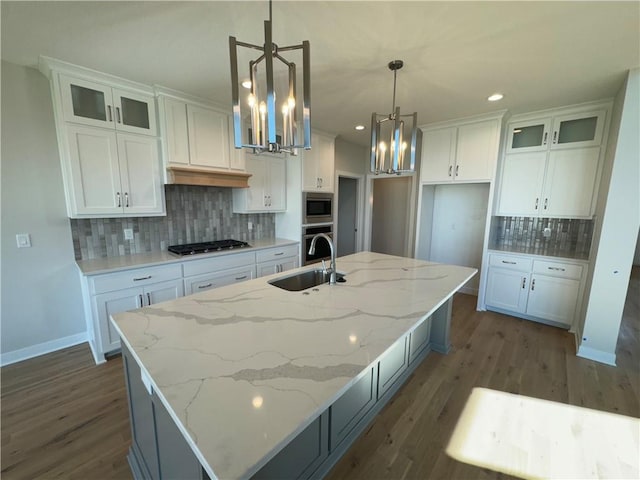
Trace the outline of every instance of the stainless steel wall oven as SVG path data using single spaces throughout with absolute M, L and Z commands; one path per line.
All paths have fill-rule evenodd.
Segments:
M 325 225 L 321 226 L 308 226 L 302 228 L 302 263 L 305 265 L 318 262 L 322 260 L 330 260 L 331 254 L 329 245 L 325 239 L 319 238 L 316 243 L 315 250 L 315 254 L 311 255 L 308 253 L 312 239 L 317 233 L 324 233 L 333 239 L 332 225 Z

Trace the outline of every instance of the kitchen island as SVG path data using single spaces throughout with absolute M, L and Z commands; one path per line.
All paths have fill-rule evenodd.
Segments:
M 452 295 L 476 273 L 475 269 L 365 252 L 338 258 L 338 270 L 346 275 L 346 283 L 326 284 L 299 292 L 284 291 L 269 284 L 267 280 L 292 274 L 278 274 L 193 295 L 114 316 L 113 322 L 121 336 L 130 402 L 133 437 L 129 458 L 135 477 L 172 478 L 319 477 L 329 469 L 431 349 L 446 353 L 450 345 L 448 340 Z

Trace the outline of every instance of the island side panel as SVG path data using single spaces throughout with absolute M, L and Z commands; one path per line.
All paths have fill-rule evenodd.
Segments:
M 450 331 L 453 297 L 451 295 L 432 315 L 431 331 L 430 333 L 431 349 L 439 353 L 448 354 L 451 348 L 450 343 Z

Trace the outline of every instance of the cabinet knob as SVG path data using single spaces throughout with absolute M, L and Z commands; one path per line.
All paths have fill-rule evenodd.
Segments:
M 544 205 L 544 210 L 546 210 L 548 206 L 548 198 L 545 198 Z

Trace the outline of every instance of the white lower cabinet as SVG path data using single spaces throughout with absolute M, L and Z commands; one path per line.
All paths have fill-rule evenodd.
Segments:
M 180 265 L 162 266 L 130 270 L 91 277 L 88 282 L 93 323 L 95 355 L 100 356 L 120 348 L 119 336 L 109 319 L 110 315 L 148 306 L 183 296 L 182 270 Z
M 189 295 L 219 287 L 249 280 L 255 278 L 255 252 L 246 252 L 218 257 L 189 261 L 184 263 L 184 284 L 185 294 Z
M 485 301 L 488 308 L 523 316 L 525 318 L 537 319 L 569 328 L 573 325 L 576 309 L 581 292 L 583 268 L 582 264 L 563 261 L 539 260 L 521 256 L 498 254 L 490 254 Z
M 267 249 L 260 251 L 256 253 L 256 261 L 257 277 L 279 273 L 299 267 L 299 249 L 298 245 L 289 245 L 284 247 Z

